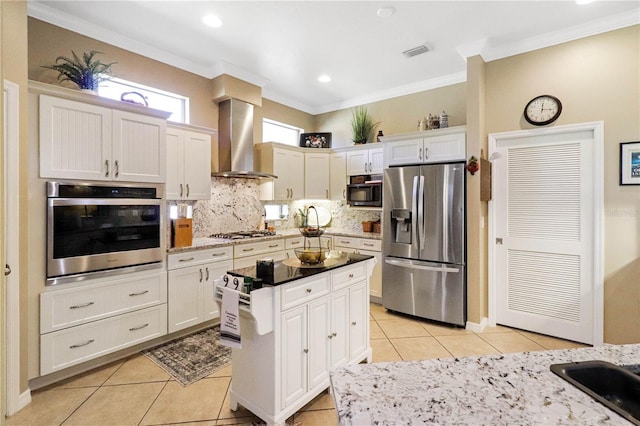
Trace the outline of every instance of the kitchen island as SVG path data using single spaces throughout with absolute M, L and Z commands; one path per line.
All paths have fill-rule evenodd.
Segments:
M 553 364 L 596 359 L 627 366 L 634 372 L 640 371 L 640 344 L 619 346 L 609 345 L 599 347 L 418 361 L 408 362 L 388 362 L 342 367 L 331 371 L 331 383 L 339 419 L 341 425 L 358 425 L 381 424 L 387 425 L 430 424 L 536 425 L 569 424 L 583 425 L 606 424 L 631 424 L 624 419 L 550 371 L 549 366 Z
M 230 406 L 233 411 L 241 405 L 269 424 L 284 424 L 289 417 L 329 387 L 329 372 L 331 368 L 371 360 L 372 352 L 369 343 L 369 280 L 375 260 L 372 256 L 356 254 L 341 254 L 340 256 L 327 258 L 322 267 L 297 266 L 290 261 L 275 262 L 273 277 L 264 278 L 264 286 L 247 293 L 239 293 L 241 349 L 233 349 L 232 358 L 233 371 L 230 392 Z M 256 267 L 228 271 L 230 276 L 257 278 Z M 224 280 L 216 283 L 216 299 L 221 305 L 225 294 L 234 291 L 224 287 Z

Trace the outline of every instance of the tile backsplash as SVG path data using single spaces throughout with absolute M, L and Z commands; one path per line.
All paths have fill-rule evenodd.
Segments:
M 289 204 L 289 217 L 281 220 L 277 230 L 295 228 L 295 214 L 298 210 L 311 205 L 325 208 L 331 212 L 332 220 L 329 226 L 335 229 L 361 231 L 361 221 L 376 221 L 380 219 L 380 211 L 349 208 L 343 201 L 311 200 L 268 202 L 259 201 L 259 181 L 252 179 L 244 179 L 211 177 L 211 199 L 205 201 L 185 202 L 193 207 L 193 236 L 196 238 L 209 236 L 214 233 L 239 231 L 257 229 L 263 213 L 263 204 Z M 168 206 L 177 205 L 177 201 L 167 201 Z

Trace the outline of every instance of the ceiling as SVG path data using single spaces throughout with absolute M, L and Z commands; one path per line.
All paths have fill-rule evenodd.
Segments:
M 262 87 L 264 97 L 312 114 L 316 114 L 466 81 L 466 57 L 481 54 L 485 62 L 622 27 L 640 23 L 640 0 L 600 1 L 580 6 L 574 1 L 227 1 L 43 1 L 29 0 L 29 15 L 48 22 L 209 78 L 226 73 Z M 220 28 L 209 28 L 200 19 L 207 14 L 216 14 L 224 22 Z M 407 58 L 402 52 L 424 44 L 430 48 L 429 53 Z M 385 18 L 377 16 L 379 8 L 392 8 L 393 15 Z M 333 81 L 320 84 L 318 76 L 328 74 Z

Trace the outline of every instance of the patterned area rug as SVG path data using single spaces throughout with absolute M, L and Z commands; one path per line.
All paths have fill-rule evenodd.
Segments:
M 178 381 L 182 386 L 186 386 L 199 380 L 228 365 L 231 361 L 231 348 L 219 345 L 220 332 L 219 325 L 201 331 L 143 351 L 142 353 L 157 364 L 164 370 Z

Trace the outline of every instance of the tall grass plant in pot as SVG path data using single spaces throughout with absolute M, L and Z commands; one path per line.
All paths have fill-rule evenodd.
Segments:
M 101 82 L 109 80 L 113 77 L 111 66 L 117 62 L 108 63 L 104 63 L 94 57 L 103 53 L 95 51 L 84 52 L 81 58 L 72 50 L 72 57 L 61 56 L 57 57 L 55 65 L 43 66 L 43 68 L 55 70 L 59 72 L 58 81 L 60 82 L 69 81 L 74 83 L 81 89 L 96 92 Z
M 376 128 L 381 122 L 375 122 L 365 106 L 360 106 L 352 109 L 352 116 L 351 125 L 353 142 L 356 144 L 362 144 L 366 143 L 371 139 Z

